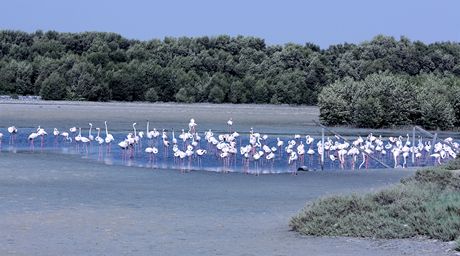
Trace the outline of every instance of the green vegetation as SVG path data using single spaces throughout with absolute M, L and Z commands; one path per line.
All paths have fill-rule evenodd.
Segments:
M 411 178 L 403 179 L 399 185 L 375 193 L 362 195 L 336 196 L 319 200 L 309 205 L 290 221 L 290 227 L 294 230 L 306 235 L 346 236 L 380 238 L 406 238 L 418 236 L 424 236 L 445 241 L 451 241 L 460 238 L 460 172 L 452 170 L 460 167 L 459 159 L 444 167 L 420 170 Z
M 371 40 L 358 44 L 340 44 L 324 49 L 310 43 L 304 44 L 267 45 L 261 38 L 239 36 L 195 37 L 166 38 L 146 41 L 130 40 L 113 33 L 88 32 L 82 33 L 59 33 L 55 31 L 28 33 L 18 31 L 2 30 L 0 34 L 0 94 L 19 95 L 40 95 L 45 99 L 89 100 L 94 101 L 171 101 L 186 102 L 300 104 L 319 105 L 322 123 L 333 125 L 349 125 L 373 128 L 417 123 L 428 128 L 451 128 L 460 124 L 460 43 L 442 42 L 427 45 L 418 41 L 413 42 L 404 37 L 397 40 L 393 37 L 377 36 Z
M 417 124 L 430 129 L 449 129 L 460 125 L 460 79 L 451 75 L 438 76 L 433 74 L 425 74 L 413 77 L 385 73 L 371 74 L 361 81 L 345 78 L 325 87 L 319 95 L 320 118 L 323 123 L 329 125 L 349 125 L 363 127 L 376 128 Z

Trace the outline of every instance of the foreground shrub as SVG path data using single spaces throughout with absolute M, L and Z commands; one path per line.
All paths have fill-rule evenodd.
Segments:
M 459 157 L 455 159 L 450 161 L 445 165 L 444 166 L 445 169 L 450 170 L 460 170 L 460 157 Z
M 410 179 L 406 179 L 403 183 L 376 193 L 359 196 L 355 195 L 347 196 L 339 196 L 322 199 L 306 206 L 303 211 L 291 219 L 290 227 L 294 230 L 306 235 L 348 236 L 359 237 L 386 238 L 407 238 L 421 235 L 450 242 L 460 236 L 460 179 L 457 173 L 442 169 L 430 169 L 417 172 L 415 176 Z

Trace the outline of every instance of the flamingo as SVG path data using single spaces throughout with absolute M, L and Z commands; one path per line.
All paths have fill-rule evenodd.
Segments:
M 294 151 L 293 150 L 290 154 L 288 161 L 289 166 L 290 165 L 293 165 L 292 172 L 293 175 L 296 175 L 297 173 L 297 171 L 296 164 L 295 164 L 298 158 L 298 156 L 296 152 Z
M 155 156 L 158 152 L 158 149 L 155 147 L 147 147 L 145 150 L 145 152 L 149 154 L 150 155 L 149 157 L 149 161 L 152 161 L 154 158 L 154 154 Z
M 102 155 L 101 147 L 104 142 L 104 138 L 103 140 L 101 136 L 100 138 L 100 130 L 101 130 L 100 128 L 96 128 L 97 132 L 97 134 L 95 138 L 96 143 L 97 142 L 99 146 L 98 149 L 99 147 L 98 154 L 99 158 L 103 156 Z
M 87 144 L 91 141 L 88 138 L 81 136 L 81 128 L 79 128 L 79 133 L 75 138 L 75 140 L 77 143 L 80 142 L 85 146 L 86 152 L 88 152 L 88 149 Z M 78 151 L 78 146 L 77 149 Z
M 399 163 L 398 158 L 401 152 L 402 151 L 398 148 L 396 147 L 392 149 L 392 152 L 394 160 L 394 168 L 397 168 L 398 164 Z
M 28 137 L 29 142 L 30 140 L 30 147 L 33 151 L 34 147 L 34 140 L 39 136 L 38 133 L 34 132 L 32 132 Z
M 92 141 L 94 140 L 94 136 L 92 134 L 92 127 L 93 127 L 92 123 L 89 123 L 90 128 L 88 134 L 88 138 L 91 142 Z
M 101 136 L 100 138 L 100 128 L 96 128 L 97 132 L 97 136 L 95 137 L 96 143 L 97 141 L 99 145 L 102 145 L 104 142 L 104 138 L 103 140 Z
M 134 135 L 133 140 L 134 138 L 134 143 L 132 143 L 134 147 L 138 144 L 139 144 L 140 139 L 138 135 L 137 136 L 137 131 L 135 127 L 137 124 L 138 123 L 133 123 L 132 126 L 134 131 Z
M 44 137 L 45 135 L 46 137 L 47 133 L 44 129 L 39 126 L 37 130 L 37 133 L 40 137 L 41 135 L 41 147 L 45 146 L 44 145 Z
M 197 156 L 198 156 L 198 160 L 200 166 L 201 164 L 201 159 L 203 156 L 207 154 L 207 150 L 202 149 L 198 149 L 195 151 Z
M 312 143 L 313 143 L 314 139 L 314 138 L 309 135 L 307 135 L 306 138 L 306 144 L 309 145 Z
M 173 144 L 177 144 L 177 139 L 175 137 L 175 133 L 173 128 L 172 130 L 172 142 Z
M 54 128 L 53 133 L 53 134 L 55 138 L 54 144 L 55 143 L 56 145 L 58 141 L 58 137 L 60 133 L 58 129 L 56 128 Z
M 163 146 L 164 148 L 163 153 L 164 151 L 164 156 L 167 156 L 168 154 L 168 149 L 167 151 L 168 147 L 169 149 L 170 143 L 167 139 L 167 136 L 166 139 L 163 139 Z M 176 144 L 175 146 L 177 146 Z
M 74 139 L 76 143 L 80 142 L 81 140 L 81 136 L 82 138 L 81 133 L 81 128 L 79 128 L 79 134 L 77 136 L 76 135 Z
M 77 128 L 75 127 L 71 127 L 69 130 L 70 133 L 71 131 L 72 135 L 75 135 L 76 131 L 77 133 Z
M 196 121 L 192 118 L 191 117 L 189 124 L 189 133 L 190 131 L 193 135 L 196 131 L 195 128 L 197 125 L 195 122 Z
M 265 157 L 267 161 L 269 161 L 271 164 L 271 168 L 272 170 L 275 158 L 275 154 L 274 152 L 270 152 L 267 156 L 266 154 L 266 157 Z M 271 170 L 270 171 L 271 173 Z
M 436 162 L 434 163 L 441 164 L 441 154 L 439 153 L 434 153 L 429 156 L 435 158 Z
M 108 131 L 107 121 L 103 122 L 105 123 L 105 127 L 106 133 L 105 141 L 107 145 L 107 149 L 110 153 L 110 146 L 112 141 L 114 141 L 114 138 Z
M 7 129 L 10 134 L 10 139 L 9 144 L 14 144 L 14 143 L 16 136 L 17 132 L 17 128 L 15 126 L 11 126 L 7 128 Z
M 89 138 L 81 136 L 81 128 L 79 128 L 80 132 L 79 131 L 80 137 L 80 141 L 85 147 L 86 152 L 88 153 L 88 144 L 92 141 Z
M 118 146 L 122 149 L 122 156 L 124 159 L 124 155 L 125 157 L 126 155 L 125 153 L 129 146 L 129 143 L 127 139 L 124 140 L 119 143 L 118 142 Z
M 229 132 L 231 133 L 232 132 L 232 128 L 233 122 L 231 116 L 230 118 L 227 122 L 227 124 L 229 128 Z
M 263 155 L 263 151 L 258 151 L 260 152 L 256 152 L 253 156 L 253 158 L 255 162 L 256 169 L 256 173 L 255 173 L 257 177 L 259 174 L 258 161 Z
M 70 137 L 68 132 L 61 132 L 60 134 L 63 138 L 64 141 L 68 141 L 72 142 L 72 138 Z
M 315 153 L 316 152 L 312 149 L 311 145 L 307 151 L 307 153 L 310 157 L 310 165 L 312 164 L 313 156 Z
M 153 134 L 149 131 L 149 121 L 147 121 L 146 134 L 147 139 L 151 140 L 153 138 Z
M 53 134 L 55 137 L 59 136 L 60 133 L 58 129 L 56 128 L 54 128 L 53 133 Z

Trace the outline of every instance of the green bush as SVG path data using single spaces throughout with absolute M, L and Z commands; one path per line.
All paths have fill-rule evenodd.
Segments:
M 449 161 L 445 166 L 444 164 L 444 168 L 448 170 L 460 170 L 460 157 L 458 157 L 454 159 Z
M 65 98 L 67 93 L 66 84 L 66 82 L 64 78 L 60 76 L 58 72 L 53 72 L 52 74 L 43 81 L 42 86 L 40 92 L 40 96 L 45 100 L 61 100 Z
M 423 183 L 433 183 L 442 189 L 460 189 L 460 178 L 458 174 L 456 174 L 449 170 L 445 169 L 447 167 L 440 167 L 438 168 L 431 168 L 422 170 L 418 170 L 415 174 L 414 178 L 416 182 Z
M 323 124 L 330 125 L 337 125 L 352 124 L 352 108 L 351 103 L 354 92 L 357 85 L 351 78 L 346 78 L 341 81 L 336 82 L 328 86 L 326 86 L 318 96 L 318 105 L 320 109 L 320 119 Z
M 349 77 L 324 87 L 318 97 L 318 105 L 320 109 L 320 121 L 327 125 L 350 125 L 358 127 L 375 128 L 417 124 L 429 129 L 450 129 L 459 124 L 460 112 L 460 83 L 455 77 L 444 78 L 432 74 L 426 75 L 420 75 L 413 78 L 391 74 L 386 72 L 367 75 L 363 80 L 354 80 Z
M 414 177 L 405 180 L 400 184 L 373 194 L 344 196 L 337 196 L 321 199 L 308 205 L 296 216 L 291 219 L 290 224 L 291 229 L 306 235 L 348 236 L 359 237 L 386 238 L 407 238 L 421 235 L 450 242 L 460 236 L 460 178 L 458 174 L 441 168 L 417 171 Z
M 150 102 L 154 102 L 158 101 L 158 95 L 155 89 L 156 88 L 151 88 L 149 89 L 148 89 L 144 96 L 145 100 L 149 101 Z
M 210 91 L 208 98 L 208 101 L 214 103 L 222 103 L 224 100 L 224 95 L 225 97 L 223 90 L 218 86 L 214 86 Z

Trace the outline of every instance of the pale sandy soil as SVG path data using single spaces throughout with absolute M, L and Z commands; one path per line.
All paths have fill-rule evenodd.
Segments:
M 105 120 L 109 121 L 109 125 L 113 130 L 130 129 L 132 123 L 136 122 L 143 127 L 148 119 L 152 127 L 163 128 L 187 128 L 190 118 L 194 118 L 198 124 L 198 129 L 227 129 L 226 124 L 229 117 L 233 119 L 235 129 L 248 131 L 250 127 L 260 130 L 276 132 L 286 130 L 288 127 L 290 132 L 304 131 L 307 125 L 314 125 L 313 120 L 318 121 L 319 111 L 317 107 L 311 107 L 301 106 L 297 107 L 262 105 L 203 104 L 147 103 L 105 103 L 83 102 L 57 102 L 39 101 L 26 104 L 22 102 L 0 102 L 0 127 L 15 125 L 21 127 L 34 127 L 40 125 L 44 127 L 66 127 L 77 126 L 87 127 L 89 120 L 95 125 L 102 127 Z

